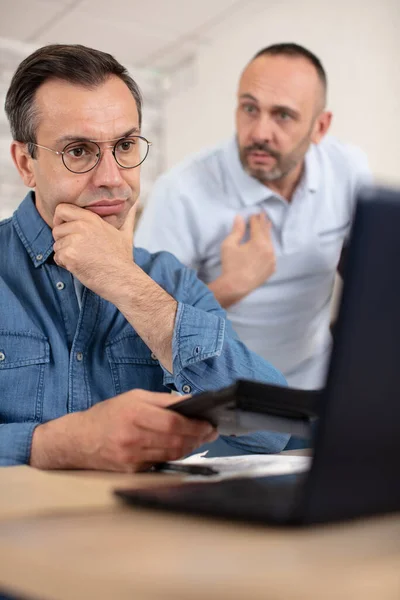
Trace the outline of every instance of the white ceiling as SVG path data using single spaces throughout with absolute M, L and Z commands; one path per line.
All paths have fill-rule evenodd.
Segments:
M 169 70 L 191 54 L 197 46 L 206 42 L 211 29 L 248 5 L 252 4 L 255 0 L 0 0 L 0 37 L 12 39 L 38 46 L 50 43 L 80 43 L 113 53 L 120 61 L 131 65 Z
M 255 6 L 265 5 L 266 0 L 0 0 L 0 106 L 4 104 L 4 98 L 12 76 L 19 62 L 36 48 L 51 43 L 79 43 L 112 53 L 123 64 L 134 71 L 145 100 L 143 128 L 153 143 L 152 151 L 144 166 L 142 173 L 142 199 L 144 199 L 154 180 L 164 167 L 162 152 L 162 104 L 167 84 L 169 94 L 181 84 L 187 86 L 196 50 L 218 37 L 220 29 L 228 26 L 232 19 L 242 23 Z M 10 137 L 9 126 L 4 111 L 0 110 L 0 219 L 10 215 L 25 191 L 12 164 L 9 152 Z

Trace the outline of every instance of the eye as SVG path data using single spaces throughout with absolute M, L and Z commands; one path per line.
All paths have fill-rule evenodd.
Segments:
M 242 110 L 246 113 L 250 115 L 252 115 L 256 113 L 257 112 L 257 108 L 255 105 L 251 104 L 243 104 L 242 106 Z
M 277 113 L 278 118 L 283 121 L 287 121 L 291 119 L 292 117 L 292 115 L 287 112 L 288 111 L 282 110 Z
M 68 147 L 67 153 L 71 158 L 75 158 L 77 159 L 82 158 L 88 156 L 92 152 L 91 148 L 88 147 L 84 145 L 79 145 L 81 146 L 76 146 L 69 148 Z
M 124 153 L 128 153 L 133 150 L 134 146 L 136 145 L 136 141 L 132 139 L 126 139 L 118 143 L 117 150 L 120 152 Z

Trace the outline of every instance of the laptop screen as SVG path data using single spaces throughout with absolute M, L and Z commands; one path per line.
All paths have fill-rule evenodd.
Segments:
M 308 483 L 306 513 L 313 522 L 343 516 L 361 515 L 400 509 L 400 479 L 398 462 L 400 458 L 400 192 L 372 187 L 360 193 L 345 267 L 343 292 L 320 421 L 315 442 L 315 457 L 311 476 Z

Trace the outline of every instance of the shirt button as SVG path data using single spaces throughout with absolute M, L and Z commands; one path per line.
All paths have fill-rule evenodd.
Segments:
M 4 361 L 5 359 L 6 358 L 4 353 L 2 352 L 0 352 L 0 361 Z
M 83 353 L 81 352 L 77 352 L 76 354 L 76 358 L 78 361 L 82 361 L 83 359 Z
M 43 255 L 39 253 L 40 254 L 36 255 L 36 260 L 41 261 L 43 259 Z
M 151 359 L 154 360 L 158 360 L 156 355 L 153 353 L 151 353 Z
M 57 282 L 56 286 L 58 290 L 63 290 L 65 288 L 65 284 L 63 282 L 59 281 L 60 282 Z
M 191 386 L 187 384 L 185 384 L 184 386 L 183 384 L 182 391 L 186 394 L 187 394 L 191 392 Z

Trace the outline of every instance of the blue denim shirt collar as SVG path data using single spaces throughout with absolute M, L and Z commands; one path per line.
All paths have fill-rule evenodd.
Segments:
M 54 242 L 50 228 L 40 215 L 35 206 L 35 196 L 33 191 L 30 191 L 14 213 L 12 218 L 15 229 L 20 239 L 32 261 L 33 265 L 37 268 L 45 262 L 53 251 L 53 246 Z

